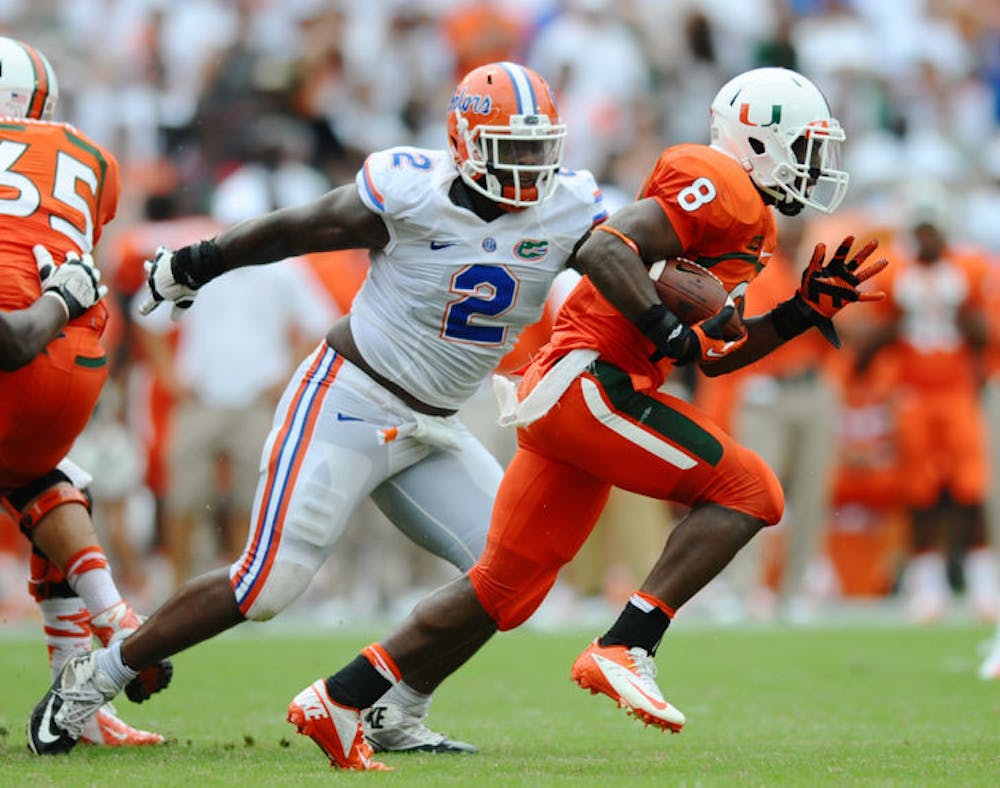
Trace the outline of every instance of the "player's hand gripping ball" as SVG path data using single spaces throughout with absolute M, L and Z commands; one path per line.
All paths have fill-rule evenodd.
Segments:
M 659 261 L 650 266 L 649 275 L 660 299 L 677 317 L 683 324 L 690 326 L 712 317 L 727 305 L 729 295 L 721 280 L 705 267 L 685 258 L 678 257 Z M 734 316 L 731 331 L 733 338 L 742 334 L 743 329 L 739 316 Z

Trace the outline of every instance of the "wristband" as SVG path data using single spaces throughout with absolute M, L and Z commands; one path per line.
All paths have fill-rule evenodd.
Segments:
M 668 356 L 681 364 L 690 360 L 691 342 L 684 336 L 686 328 L 673 313 L 663 303 L 652 305 L 641 315 L 634 322 L 639 331 L 655 345 L 656 351 L 649 359 L 654 362 Z
M 807 304 L 800 294 L 796 293 L 793 297 L 781 303 L 769 312 L 771 320 L 777 333 L 783 340 L 787 341 L 803 333 L 811 327 L 817 327 L 825 338 L 835 347 L 840 348 L 840 343 L 831 320 L 822 316 Z
M 220 249 L 214 240 L 207 240 L 199 243 L 182 247 L 175 252 L 171 264 L 171 271 L 175 281 L 191 289 L 196 290 L 219 275 L 225 272 L 226 268 L 223 263 Z
M 816 315 L 815 311 L 810 308 L 798 294 L 781 303 L 770 312 L 771 321 L 778 335 L 785 340 L 789 340 L 803 333 L 816 324 L 809 314 Z

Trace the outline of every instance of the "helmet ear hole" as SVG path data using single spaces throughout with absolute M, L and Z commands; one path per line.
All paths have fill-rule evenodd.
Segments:
M 755 154 L 760 155 L 764 153 L 765 149 L 765 145 L 762 141 L 755 137 L 748 138 L 748 142 L 751 148 Z

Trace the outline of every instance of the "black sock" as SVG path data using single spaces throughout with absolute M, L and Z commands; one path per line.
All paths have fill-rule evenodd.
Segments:
M 630 648 L 638 646 L 644 649 L 650 656 L 654 656 L 661 639 L 671 620 L 663 610 L 654 606 L 647 612 L 642 610 L 630 601 L 626 605 L 619 617 L 609 630 L 599 640 L 599 644 L 603 646 L 622 644 Z
M 391 682 L 381 675 L 364 655 L 358 655 L 352 662 L 324 681 L 331 699 L 342 705 L 362 710 L 370 707 L 393 686 Z

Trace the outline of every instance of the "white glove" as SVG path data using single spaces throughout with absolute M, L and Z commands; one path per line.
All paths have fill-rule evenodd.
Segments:
M 172 301 L 171 319 L 178 320 L 193 304 L 198 291 L 181 283 L 175 278 L 173 267 L 174 251 L 167 247 L 159 246 L 156 251 L 153 259 L 145 261 L 144 265 L 148 274 L 147 283 L 148 295 L 139 308 L 140 315 L 146 315 L 153 311 L 161 302 Z
M 63 263 L 57 266 L 46 247 L 40 244 L 34 246 L 33 250 L 41 282 L 42 294 L 58 298 L 66 310 L 68 320 L 76 319 L 97 303 L 107 293 L 108 288 L 100 283 L 101 273 L 95 266 L 92 256 L 88 253 L 82 257 L 74 251 L 68 252 Z

